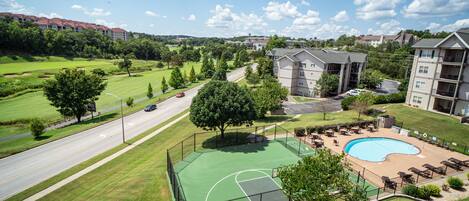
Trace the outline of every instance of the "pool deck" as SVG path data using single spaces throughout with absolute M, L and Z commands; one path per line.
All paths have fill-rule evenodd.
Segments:
M 373 162 L 361 160 L 351 156 L 346 155 L 346 160 L 350 162 L 353 168 L 358 171 L 363 171 L 363 167 L 365 167 L 365 178 L 366 178 L 373 183 L 382 186 L 381 176 L 387 176 L 391 178 L 398 177 L 398 172 L 401 171 L 411 173 L 408 169 L 414 167 L 421 170 L 426 170 L 421 166 L 427 163 L 437 167 L 443 166 L 440 162 L 449 158 L 452 157 L 462 160 L 469 160 L 469 157 L 460 153 L 447 150 L 423 141 L 421 141 L 416 138 L 400 135 L 392 132 L 391 129 L 381 128 L 376 132 L 370 132 L 363 129 L 361 130 L 362 134 L 342 135 L 335 133 L 335 137 L 320 136 L 324 139 L 324 143 L 326 147 L 337 153 L 342 153 L 346 144 L 350 141 L 355 139 L 369 137 L 382 137 L 400 140 L 411 144 L 420 149 L 420 153 L 414 155 L 400 154 L 391 154 L 386 157 L 385 161 L 379 162 Z M 457 174 L 455 170 L 448 168 L 448 175 Z M 434 174 L 433 179 L 443 178 L 443 175 Z M 340 143 L 337 147 L 334 143 L 334 139 Z

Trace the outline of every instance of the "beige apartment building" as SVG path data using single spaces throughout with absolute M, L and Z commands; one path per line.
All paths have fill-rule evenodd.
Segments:
M 415 52 L 410 80 L 407 94 L 406 103 L 412 106 L 426 110 L 436 112 L 453 115 L 464 116 L 469 116 L 469 66 L 468 58 L 469 42 L 469 29 L 462 29 L 455 32 L 443 39 L 423 39 L 413 45 Z
M 273 59 L 274 69 L 274 74 L 278 79 L 282 86 L 287 87 L 292 95 L 299 95 L 303 96 L 316 97 L 320 95 L 317 89 L 316 83 L 324 72 L 339 75 L 339 86 L 336 93 L 332 94 L 339 94 L 358 86 L 360 79 L 360 75 L 366 66 L 367 62 L 367 55 L 362 53 L 355 53 L 331 50 L 304 48 L 298 49 L 275 48 L 266 54 Z

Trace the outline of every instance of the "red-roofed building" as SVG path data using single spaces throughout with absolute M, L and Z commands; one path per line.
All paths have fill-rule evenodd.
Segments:
M 20 14 L 16 14 L 5 12 L 0 12 L 0 18 L 10 17 L 15 20 L 22 22 L 30 21 L 38 25 L 42 29 L 52 29 L 60 31 L 61 30 L 72 30 L 76 32 L 80 32 L 83 30 L 94 30 L 99 32 L 110 37 L 114 40 L 128 40 L 128 34 L 126 30 L 119 28 L 110 28 L 106 26 L 83 22 L 76 21 L 64 19 L 56 18 L 49 19 L 44 17 L 39 17 Z

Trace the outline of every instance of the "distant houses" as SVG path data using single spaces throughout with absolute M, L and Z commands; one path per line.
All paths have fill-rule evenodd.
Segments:
M 405 31 L 400 31 L 398 34 L 394 35 L 364 35 L 358 36 L 355 42 L 356 44 L 360 44 L 365 45 L 376 47 L 387 42 L 396 42 L 400 45 L 412 45 L 417 41 L 417 37 L 410 33 L 406 33 Z
M 469 116 L 469 29 L 461 29 L 451 34 L 447 37 L 443 39 L 423 39 L 414 44 L 415 54 L 413 60 L 412 70 L 409 83 L 406 102 L 407 104 L 421 109 L 446 114 L 464 116 Z
M 360 81 L 360 76 L 367 64 L 367 54 L 322 49 L 302 48 L 295 49 L 279 48 L 275 48 L 266 54 L 273 59 L 273 70 L 275 75 L 278 79 L 282 86 L 287 87 L 292 95 L 299 95 L 303 96 L 316 97 L 321 94 L 317 90 L 316 83 L 320 78 L 323 73 L 327 73 L 334 74 L 339 76 L 339 86 L 335 94 L 343 93 L 349 89 L 356 88 Z
M 50 19 L 45 17 L 40 17 L 28 15 L 8 13 L 9 12 L 0 12 L 0 18 L 6 18 L 8 17 L 15 20 L 22 22 L 30 22 L 38 25 L 42 29 L 51 29 L 60 31 L 61 30 L 71 30 L 76 32 L 80 32 L 83 30 L 94 30 L 102 33 L 103 34 L 108 36 L 114 40 L 128 40 L 128 33 L 126 30 L 119 28 L 110 28 L 106 26 L 89 23 L 70 20 L 58 18 L 54 18 Z

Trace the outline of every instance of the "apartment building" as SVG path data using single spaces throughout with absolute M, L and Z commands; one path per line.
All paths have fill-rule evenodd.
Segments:
M 303 48 L 299 49 L 275 48 L 266 54 L 273 59 L 274 67 L 274 73 L 283 87 L 287 87 L 292 95 L 297 95 L 313 97 L 319 96 L 320 94 L 317 90 L 316 82 L 320 79 L 321 75 L 326 72 L 331 74 L 335 74 L 339 76 L 339 86 L 337 90 L 338 91 L 332 94 L 339 94 L 358 86 L 361 72 L 365 69 L 367 62 L 367 55 L 362 53 L 355 53 L 339 51 L 320 49 Z
M 422 39 L 414 45 L 415 51 L 411 75 L 407 94 L 406 103 L 412 106 L 426 110 L 452 115 L 465 116 L 469 116 L 469 61 L 468 57 L 469 47 L 469 29 L 462 29 L 455 32 L 443 39 Z
M 63 30 L 71 30 L 76 32 L 80 32 L 83 30 L 94 30 L 99 32 L 110 37 L 114 40 L 128 40 L 128 33 L 124 29 L 118 28 L 110 28 L 106 26 L 91 23 L 81 22 L 71 20 L 56 18 L 48 19 L 50 18 L 32 16 L 30 15 L 16 14 L 5 12 L 0 13 L 0 18 L 4 18 L 9 17 L 14 20 L 22 22 L 29 22 L 37 24 L 41 29 L 53 29 L 58 31 Z
M 396 42 L 400 44 L 398 45 L 408 45 L 406 44 L 412 45 L 416 42 L 416 38 L 413 34 L 407 33 L 405 31 L 401 31 L 395 35 L 362 35 L 357 37 L 356 42 L 358 44 L 368 45 L 370 46 L 377 47 L 382 44 L 388 42 Z

